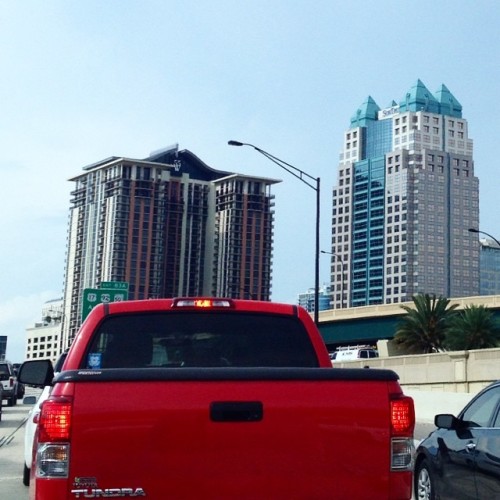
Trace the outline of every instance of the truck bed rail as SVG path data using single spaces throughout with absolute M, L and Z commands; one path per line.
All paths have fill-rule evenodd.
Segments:
M 118 368 L 102 370 L 91 370 L 87 369 L 63 371 L 55 377 L 54 382 L 144 381 L 194 381 L 237 380 L 312 380 L 328 380 L 397 381 L 399 377 L 394 371 L 386 369 L 340 368 L 245 368 L 156 368 Z

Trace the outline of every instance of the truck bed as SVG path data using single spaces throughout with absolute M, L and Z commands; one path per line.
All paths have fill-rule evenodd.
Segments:
M 78 453 L 71 457 L 70 490 L 87 488 L 144 490 L 146 498 L 192 499 L 197 497 L 223 499 L 300 498 L 385 498 L 388 490 L 390 419 L 389 392 L 399 391 L 396 373 L 386 370 L 307 368 L 203 369 L 173 369 L 105 370 L 101 372 L 78 370 L 64 372 L 58 377 L 55 392 L 72 387 L 74 402 L 72 426 L 81 430 L 73 435 L 71 445 Z M 358 405 L 363 408 L 362 412 L 355 411 Z M 357 477 L 363 471 L 363 482 Z M 380 453 L 385 446 L 387 453 Z

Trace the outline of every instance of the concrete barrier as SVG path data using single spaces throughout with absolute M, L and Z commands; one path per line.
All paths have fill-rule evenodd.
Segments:
M 411 389 L 433 392 L 450 392 L 475 394 L 492 382 L 500 379 L 500 348 L 465 351 L 454 351 L 416 355 L 393 355 L 378 342 L 380 357 L 347 362 L 334 362 L 333 367 L 366 367 L 391 369 L 399 375 L 401 385 Z
M 402 388 L 406 395 L 411 396 L 414 400 L 415 405 L 416 421 L 420 423 L 433 423 L 435 414 L 446 413 L 450 413 L 456 416 L 474 396 L 476 394 L 449 392 L 423 391 L 411 389 Z

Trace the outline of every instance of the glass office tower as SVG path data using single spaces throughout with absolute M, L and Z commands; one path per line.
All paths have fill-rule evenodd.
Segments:
M 419 79 L 399 102 L 394 101 L 383 109 L 370 97 L 357 109 L 351 120 L 350 127 L 344 134 L 343 147 L 340 157 L 337 185 L 333 189 L 331 277 L 332 285 L 332 306 L 339 309 L 341 305 L 358 306 L 409 301 L 416 293 L 427 293 L 451 297 L 473 296 L 479 294 L 479 251 L 476 238 L 467 228 L 479 226 L 479 184 L 474 172 L 472 140 L 468 137 L 468 123 L 462 116 L 462 106 L 444 84 L 432 94 Z
M 500 294 L 500 247 L 496 242 L 489 238 L 480 238 L 480 295 L 495 295 Z

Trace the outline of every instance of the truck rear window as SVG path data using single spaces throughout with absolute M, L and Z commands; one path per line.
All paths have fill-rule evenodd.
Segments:
M 103 369 L 107 368 L 160 367 L 318 367 L 319 363 L 308 334 L 298 317 L 250 313 L 231 313 L 222 312 L 198 313 L 144 313 L 110 316 L 103 321 L 96 332 L 86 357 L 86 368 Z

